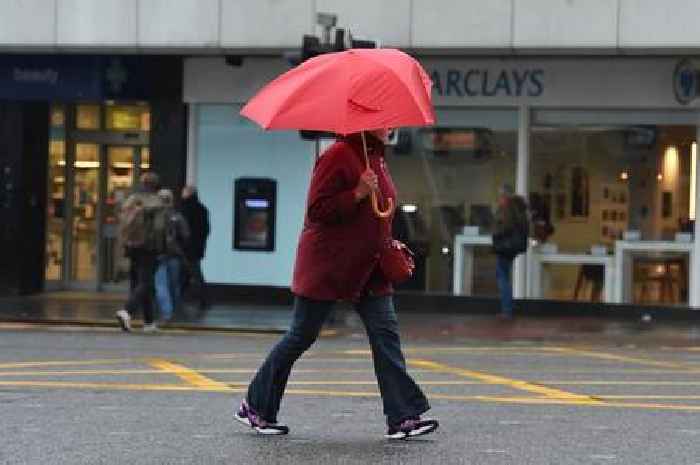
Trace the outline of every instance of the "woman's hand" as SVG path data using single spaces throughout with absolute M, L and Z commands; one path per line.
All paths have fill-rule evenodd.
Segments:
M 359 180 L 357 185 L 354 190 L 355 200 L 358 202 L 362 200 L 367 197 L 370 193 L 379 189 L 378 180 L 376 173 L 372 170 L 368 168 L 362 174 Z

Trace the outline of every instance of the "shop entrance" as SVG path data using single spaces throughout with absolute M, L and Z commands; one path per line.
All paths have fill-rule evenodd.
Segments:
M 112 105 L 91 105 L 90 112 L 96 109 L 103 114 L 103 128 L 84 130 L 85 117 L 80 113 L 86 111 L 78 105 L 75 110 L 63 107 L 52 111 L 52 136 L 50 142 L 46 253 L 46 288 L 100 291 L 123 291 L 129 287 L 129 261 L 124 255 L 124 248 L 118 237 L 118 220 L 122 204 L 131 192 L 141 174 L 150 168 L 150 157 L 147 131 L 143 131 L 142 116 L 129 130 L 114 128 Z M 149 111 L 146 106 L 122 106 L 125 111 L 142 113 Z M 75 119 L 76 123 L 74 130 L 67 123 L 69 119 Z

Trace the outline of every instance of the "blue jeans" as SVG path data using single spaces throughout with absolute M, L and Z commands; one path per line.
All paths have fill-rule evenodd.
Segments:
M 511 276 L 512 272 L 513 258 L 499 255 L 497 257 L 496 275 L 501 301 L 501 311 L 503 315 L 510 317 L 513 313 L 513 301 Z
M 159 258 L 155 278 L 155 283 L 156 297 L 160 311 L 160 319 L 167 320 L 171 319 L 175 308 L 179 305 L 181 292 L 180 275 L 180 258 L 167 256 Z
M 430 408 L 428 401 L 423 393 L 407 372 L 404 358 L 401 351 L 397 320 L 391 295 L 380 297 L 366 297 L 355 306 L 364 324 L 369 338 L 375 371 L 383 403 L 384 412 L 390 425 L 397 424 L 406 419 L 420 415 Z M 333 301 L 315 301 L 297 296 L 295 300 L 293 321 L 290 328 L 269 354 L 250 384 L 247 395 L 247 401 L 251 408 L 266 421 L 275 423 L 280 405 L 293 364 L 316 340 L 324 322 L 334 306 Z

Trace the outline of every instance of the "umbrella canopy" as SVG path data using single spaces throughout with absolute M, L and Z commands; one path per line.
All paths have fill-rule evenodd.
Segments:
M 419 63 L 407 54 L 395 49 L 352 49 L 347 51 L 320 55 L 283 74 L 267 85 L 247 103 L 240 113 L 267 129 L 299 129 L 332 132 L 343 135 L 374 129 L 432 125 L 435 120 L 431 97 L 432 82 Z

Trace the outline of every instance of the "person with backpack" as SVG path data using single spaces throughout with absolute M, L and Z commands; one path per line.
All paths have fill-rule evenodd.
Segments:
M 156 297 L 160 312 L 159 319 L 163 322 L 169 321 L 172 317 L 174 310 L 179 307 L 181 292 L 181 272 L 185 259 L 184 248 L 190 236 L 190 230 L 184 216 L 174 209 L 174 196 L 172 191 L 168 189 L 161 189 L 158 194 L 165 208 L 165 219 L 166 223 L 163 249 L 159 255 L 155 278 L 155 285 Z
M 120 234 L 127 253 L 131 260 L 131 266 L 133 270 L 134 284 L 130 290 L 128 299 L 123 309 L 118 310 L 115 315 L 119 324 L 124 331 L 131 331 L 131 316 L 139 309 L 143 310 L 144 326 L 144 332 L 151 332 L 155 330 L 153 306 L 154 286 L 154 279 L 156 270 L 159 244 L 158 236 L 163 234 L 165 224 L 164 219 L 165 209 L 161 200 L 157 194 L 159 179 L 155 173 L 148 172 L 142 175 L 140 181 L 141 185 L 138 191 L 129 196 L 123 205 L 120 217 Z
M 512 277 L 513 262 L 516 256 L 525 252 L 528 246 L 529 224 L 526 201 L 520 196 L 514 194 L 513 189 L 509 184 L 505 184 L 500 188 L 495 228 L 493 232 L 493 249 L 497 256 L 496 275 L 501 302 L 501 318 L 509 319 L 513 317 Z

